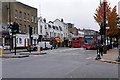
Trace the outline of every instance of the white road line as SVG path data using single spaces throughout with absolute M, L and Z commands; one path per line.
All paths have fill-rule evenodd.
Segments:
M 83 53 L 87 51 L 82 51 Z
M 87 59 L 91 59 L 93 57 L 87 57 L 89 58 L 85 58 Z

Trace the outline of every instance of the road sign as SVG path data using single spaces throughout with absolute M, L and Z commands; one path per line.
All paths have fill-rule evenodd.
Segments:
M 109 29 L 111 27 L 106 27 L 106 29 Z

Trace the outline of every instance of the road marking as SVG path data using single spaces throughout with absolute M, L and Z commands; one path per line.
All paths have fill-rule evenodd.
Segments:
M 81 52 L 85 52 L 87 51 L 83 51 Z
M 87 59 L 91 59 L 93 57 L 87 57 L 89 58 L 85 58 Z

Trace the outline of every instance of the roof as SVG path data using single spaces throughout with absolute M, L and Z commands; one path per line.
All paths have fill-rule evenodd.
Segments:
M 27 7 L 29 7 L 37 10 L 37 8 L 30 6 L 21 2 L 17 1 L 16 2 Z

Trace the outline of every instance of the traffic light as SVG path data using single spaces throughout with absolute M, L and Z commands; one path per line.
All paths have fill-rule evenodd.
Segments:
M 19 33 L 19 26 L 15 21 L 12 25 L 11 23 L 10 26 L 11 31 L 9 31 L 13 34 Z

